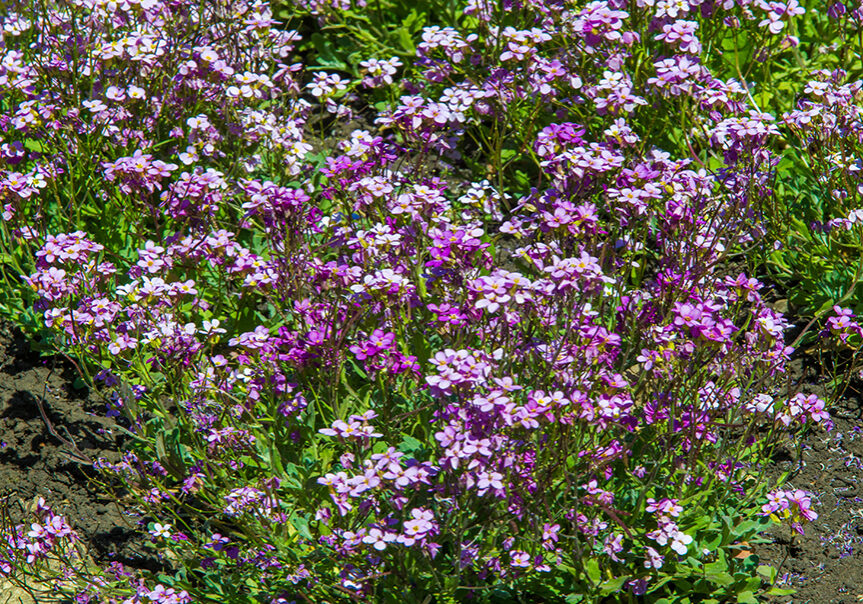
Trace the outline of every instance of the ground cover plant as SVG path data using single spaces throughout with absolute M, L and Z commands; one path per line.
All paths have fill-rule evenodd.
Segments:
M 859 245 L 858 186 L 861 10 L 854 5 L 736 0 L 302 3 L 162 0 L 48 0 L 5 4 L 0 82 L 4 312 L 76 364 L 128 441 L 116 459 L 86 460 L 137 522 L 163 566 L 158 572 L 90 560 L 69 519 L 40 501 L 29 524 L 3 527 L 0 572 L 45 584 L 51 597 L 82 602 L 601 602 L 754 602 L 772 592 L 775 570 L 739 552 L 772 521 L 800 530 L 816 517 L 809 492 L 769 481 L 765 465 L 777 443 L 793 443 L 803 430 L 830 430 L 829 399 L 790 388 L 785 366 L 805 334 L 848 376 L 863 334 L 854 314 L 860 270 L 848 265 Z M 791 323 L 765 297 L 784 292 L 812 318 L 793 342 L 784 336 Z

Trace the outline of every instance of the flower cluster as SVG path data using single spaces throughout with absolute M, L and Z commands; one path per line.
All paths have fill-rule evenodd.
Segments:
M 792 526 L 798 533 L 803 534 L 803 524 L 814 521 L 818 518 L 818 514 L 812 509 L 812 493 L 797 489 L 793 491 L 789 490 L 777 490 L 767 495 L 768 502 L 762 506 L 762 514 L 772 516 L 778 523 L 781 519 L 791 520 Z
M 788 25 L 805 14 L 797 2 L 605 1 L 502 3 L 467 0 L 448 25 L 408 19 L 399 31 L 403 51 L 351 53 L 349 70 L 319 30 L 301 50 L 301 36 L 264 0 L 87 2 L 5 14 L 0 66 L 3 239 L 36 314 L 57 346 L 93 369 L 113 415 L 131 438 L 130 450 L 95 467 L 136 497 L 150 539 L 175 576 L 104 572 L 95 578 L 69 569 L 69 583 L 108 602 L 180 604 L 209 597 L 204 586 L 222 585 L 256 601 L 276 602 L 395 597 L 408 585 L 429 601 L 494 586 L 523 590 L 546 577 L 597 600 L 623 585 L 635 595 L 674 593 L 668 579 L 724 557 L 703 547 L 725 510 L 766 493 L 747 470 L 779 435 L 831 423 L 825 399 L 785 389 L 790 321 L 766 301 L 768 287 L 735 260 L 742 250 L 772 245 L 765 200 L 774 197 L 783 136 L 787 130 L 825 148 L 860 132 L 858 85 L 844 84 L 840 72 L 814 73 L 797 108 L 775 119 L 715 49 L 733 46 L 733 22 L 765 44 L 749 60 L 765 62 L 789 46 Z M 71 534 L 65 522 L 46 517 L 8 544 L 33 556 L 2 558 L 24 568 Z M 819 177 L 840 197 L 858 189 L 861 172 L 849 142 Z M 809 494 L 776 490 L 762 511 L 801 523 L 815 518 Z M 337 32 L 365 3 L 314 1 L 292 5 Z M 843 343 L 863 335 L 850 310 L 837 306 L 825 329 Z M 856 227 L 858 203 L 830 217 Z M 317 65 L 298 62 L 312 46 L 321 54 Z
M 4 541 L 1 545 L 4 549 L 0 551 L 0 574 L 9 574 L 11 570 L 11 564 L 19 558 L 25 559 L 27 564 L 33 564 L 38 561 L 47 559 L 52 554 L 56 555 L 58 550 L 66 549 L 78 542 L 78 535 L 67 522 L 66 518 L 56 514 L 41 497 L 36 503 L 35 513 L 39 521 L 31 523 L 29 527 L 19 526 L 15 532 L 11 534 L 4 535 Z

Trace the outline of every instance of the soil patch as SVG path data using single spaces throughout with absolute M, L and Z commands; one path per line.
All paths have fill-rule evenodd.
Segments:
M 812 504 L 819 517 L 805 528 L 805 536 L 798 535 L 788 527 L 778 527 L 771 533 L 772 543 L 760 545 L 756 550 L 762 561 L 779 568 L 777 586 L 797 589 L 794 595 L 773 599 L 776 603 L 813 604 L 849 604 L 863 602 L 863 409 L 859 392 L 850 387 L 843 398 L 830 410 L 835 424 L 833 431 L 814 430 L 805 438 L 799 451 L 785 451 L 784 459 L 775 460 L 775 473 L 790 470 L 792 474 L 786 488 L 794 487 L 816 493 Z
M 0 321 L 0 502 L 4 502 L 13 522 L 18 523 L 27 520 L 27 508 L 40 496 L 57 512 L 64 515 L 83 540 L 91 556 L 99 562 L 114 560 L 137 567 L 146 562 L 133 528 L 135 522 L 112 501 L 101 498 L 98 488 L 87 478 L 95 474 L 84 458 L 105 457 L 114 461 L 122 444 L 113 421 L 106 417 L 104 401 L 84 388 L 75 388 L 77 375 L 71 363 L 54 357 L 45 358 L 32 351 L 22 333 L 7 323 Z

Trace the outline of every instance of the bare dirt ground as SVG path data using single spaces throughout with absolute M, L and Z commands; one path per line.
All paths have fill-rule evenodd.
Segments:
M 70 363 L 54 358 L 43 358 L 31 351 L 22 333 L 0 321 L 0 511 L 7 523 L 19 523 L 27 519 L 29 509 L 40 496 L 57 512 L 65 515 L 82 538 L 95 560 L 105 562 L 115 560 L 134 566 L 141 557 L 133 521 L 115 503 L 101 498 L 99 488 L 91 481 L 92 471 L 81 455 L 93 459 L 100 457 L 115 459 L 121 445 L 113 421 L 105 417 L 105 403 L 85 388 L 75 388 L 77 374 Z M 30 604 L 34 601 L 25 591 L 15 587 L 8 581 L 0 581 L 0 604 Z

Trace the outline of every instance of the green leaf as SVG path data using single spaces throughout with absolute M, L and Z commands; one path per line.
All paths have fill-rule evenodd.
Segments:
M 334 456 L 334 451 L 330 448 L 325 448 L 320 450 L 318 455 L 318 459 L 320 463 L 320 467 L 324 470 L 328 470 L 330 468 L 331 462 Z
M 826 312 L 831 309 L 834 304 L 835 303 L 833 299 L 828 299 L 815 311 L 815 315 Z
M 768 565 L 759 565 L 756 570 L 758 574 L 764 577 L 772 584 L 776 581 L 777 570 L 775 567 Z
M 624 583 L 630 576 L 623 576 L 611 579 L 604 582 L 599 586 L 599 591 L 602 596 L 607 596 L 619 592 Z
M 283 481 L 289 480 L 284 476 L 285 472 L 280 455 L 277 449 L 276 444 L 272 438 L 268 438 L 264 435 L 255 437 L 255 442 L 258 453 L 267 466 L 272 466 L 276 473 L 281 477 Z
M 593 584 L 598 584 L 601 580 L 601 573 L 598 560 L 594 559 L 589 559 L 585 565 L 585 571 L 588 577 Z
M 139 411 L 137 400 L 128 383 L 121 381 L 119 385 L 119 390 L 122 401 L 122 408 L 127 418 L 132 421 L 133 425 L 137 422 Z
M 411 339 L 411 349 L 410 353 L 415 355 L 420 366 L 424 366 L 428 361 L 431 356 L 431 349 L 427 337 L 420 330 L 416 330 Z
M 304 422 L 306 426 L 313 430 L 314 430 L 315 426 L 316 414 L 316 402 L 310 399 L 305 411 L 305 415 Z
M 734 534 L 738 539 L 749 535 L 762 529 L 765 523 L 762 519 L 757 520 L 747 520 L 737 524 L 734 528 Z
M 331 40 L 320 33 L 315 33 L 310 37 L 317 53 L 316 61 L 319 67 L 343 71 L 347 71 L 347 66 L 345 62 L 339 58 Z
M 169 460 L 166 444 L 165 433 L 163 430 L 156 430 L 155 435 L 155 446 L 157 455 L 159 462 L 174 474 L 176 469 L 172 467 L 173 465 Z
M 737 596 L 737 604 L 759 604 L 758 601 L 753 592 L 749 591 L 742 591 Z
M 717 585 L 722 587 L 726 587 L 734 583 L 734 579 L 729 573 L 725 572 L 714 572 L 712 573 L 708 573 L 705 575 L 708 580 Z
M 367 380 L 368 378 L 366 373 L 359 365 L 354 359 L 348 359 L 347 362 L 351 367 L 352 371 L 356 373 L 362 380 Z M 356 391 L 353 390 L 347 380 L 347 374 L 346 370 L 343 374 L 344 384 L 351 394 L 359 398 L 359 396 Z
M 674 577 L 667 575 L 661 575 L 658 581 L 652 583 L 651 586 L 654 592 L 661 587 L 672 580 Z
M 513 149 L 502 149 L 500 155 L 502 162 L 506 162 L 516 157 L 518 153 Z
M 300 535 L 307 539 L 311 540 L 314 539 L 309 526 L 309 522 L 307 518 L 293 514 L 290 520 L 293 526 L 296 528 Z
M 39 141 L 32 139 L 28 139 L 24 141 L 24 147 L 29 151 L 40 153 L 46 153 L 48 149 Z
M 416 48 L 413 42 L 411 34 L 406 28 L 402 27 L 397 32 L 399 42 L 402 48 L 408 53 L 412 55 L 416 53 Z
M 413 437 L 408 435 L 404 435 L 400 444 L 398 448 L 401 452 L 406 453 L 415 453 L 415 452 L 423 449 L 423 442 Z
M 762 579 L 758 576 L 754 576 L 749 578 L 746 582 L 745 587 L 746 590 L 754 592 L 758 591 L 761 587 L 762 583 Z

